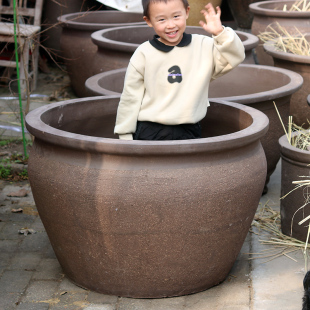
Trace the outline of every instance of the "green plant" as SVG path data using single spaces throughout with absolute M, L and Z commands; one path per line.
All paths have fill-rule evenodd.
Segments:
M 12 172 L 12 170 L 10 166 L 6 166 L 0 165 L 0 178 L 3 179 L 7 179 L 11 176 Z

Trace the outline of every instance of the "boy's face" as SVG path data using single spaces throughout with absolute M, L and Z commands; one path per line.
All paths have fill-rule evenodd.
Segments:
M 168 0 L 166 4 L 164 1 L 151 2 L 149 6 L 149 19 L 144 15 L 144 19 L 150 27 L 153 27 L 161 42 L 167 45 L 174 46 L 180 43 L 183 37 L 184 32 L 186 27 L 186 20 L 189 15 L 189 6 L 186 10 L 181 0 Z

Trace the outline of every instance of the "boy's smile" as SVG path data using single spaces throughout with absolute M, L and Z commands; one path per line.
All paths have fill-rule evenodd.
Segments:
M 181 0 L 167 0 L 167 2 L 161 1 L 151 2 L 149 8 L 149 19 L 144 15 L 144 19 L 150 27 L 153 27 L 161 42 L 167 45 L 174 46 L 179 44 L 183 37 L 184 32 L 186 27 L 186 20 L 189 14 L 189 6 L 186 10 L 183 3 Z

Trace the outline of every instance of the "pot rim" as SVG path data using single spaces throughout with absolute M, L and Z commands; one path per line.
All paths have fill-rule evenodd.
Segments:
M 302 63 L 306 64 L 310 64 L 310 56 L 296 55 L 296 54 L 280 51 L 277 50 L 275 46 L 275 42 L 274 42 L 270 40 L 264 43 L 263 46 L 266 53 L 277 59 L 280 59 L 288 61 Z M 310 33 L 305 33 L 304 35 L 310 38 Z
M 237 67 L 243 67 L 248 68 L 265 70 L 274 71 L 284 74 L 290 78 L 290 82 L 287 84 L 278 88 L 262 92 L 258 92 L 253 94 L 245 95 L 222 97 L 214 97 L 216 98 L 209 97 L 210 100 L 220 100 L 224 101 L 235 102 L 243 104 L 249 104 L 263 101 L 276 99 L 285 96 L 292 94 L 302 87 L 303 83 L 303 79 L 301 75 L 297 73 L 287 69 L 269 66 L 261 65 L 245 64 L 241 64 Z M 105 90 L 107 95 L 120 95 L 119 93 L 107 90 L 98 85 L 98 83 L 93 83 L 89 88 L 89 84 L 94 81 L 99 81 L 98 77 L 101 78 L 112 73 L 117 73 L 121 72 L 126 71 L 126 68 L 117 69 L 97 74 L 87 79 L 85 83 L 86 88 L 90 89 L 92 91 L 94 90 L 98 92 L 98 94 L 102 95 L 102 90 Z
M 298 12 L 300 11 L 287 11 L 271 9 L 266 8 L 262 7 L 262 6 L 270 4 L 275 4 L 279 5 L 282 3 L 293 3 L 297 2 L 294 0 L 289 0 L 281 1 L 277 0 L 273 0 L 271 1 L 262 1 L 249 4 L 249 8 L 251 12 L 257 15 L 270 16 L 288 18 L 309 18 L 310 16 L 310 12 L 308 11 Z
M 49 143 L 59 145 L 68 148 L 87 151 L 120 155 L 140 156 L 151 155 L 180 155 L 184 154 L 209 153 L 238 148 L 255 142 L 265 135 L 268 130 L 269 124 L 269 119 L 264 113 L 255 109 L 241 104 L 229 102 L 221 100 L 210 100 L 216 103 L 222 104 L 234 107 L 247 113 L 252 117 L 253 121 L 250 126 L 242 130 L 232 133 L 215 137 L 187 140 L 157 141 L 150 141 L 124 140 L 109 138 L 105 138 L 83 135 L 60 130 L 50 126 L 43 122 L 41 117 L 44 113 L 53 109 L 61 109 L 64 105 L 74 104 L 78 102 L 86 102 L 99 100 L 120 98 L 120 96 L 98 96 L 94 97 L 88 97 L 64 101 L 40 107 L 27 114 L 26 119 L 26 125 L 27 129 L 34 137 Z
M 310 151 L 305 151 L 291 145 L 288 141 L 286 134 L 285 134 L 279 138 L 279 142 L 281 150 L 281 154 L 282 158 L 283 156 L 294 161 L 300 162 L 306 164 L 308 167 L 308 165 L 310 161 Z M 296 136 L 300 133 L 296 132 L 292 132 L 292 137 Z
M 237 102 L 243 104 L 248 104 L 255 103 L 261 101 L 271 100 L 286 96 L 291 95 L 302 87 L 303 83 L 303 79 L 301 75 L 297 73 L 287 69 L 270 66 L 264 65 L 241 64 L 237 67 L 250 67 L 254 69 L 259 69 L 264 70 L 275 71 L 283 74 L 289 77 L 290 79 L 289 83 L 276 89 L 272 89 L 267 91 L 254 93 L 255 97 L 254 98 L 253 94 L 236 96 L 209 98 L 215 100 L 224 100 L 232 102 Z
M 102 96 L 102 92 L 104 89 L 105 94 L 104 96 L 118 96 L 121 94 L 107 89 L 100 86 L 98 82 L 104 77 L 111 74 L 116 73 L 126 72 L 127 68 L 128 67 L 124 67 L 124 68 L 115 69 L 99 73 L 88 78 L 85 82 L 85 88 L 91 92 L 92 93 L 97 93 L 97 96 Z
M 117 31 L 130 28 L 149 28 L 149 26 L 144 24 L 140 24 L 138 25 L 126 26 L 122 26 L 111 28 L 103 29 L 96 31 L 91 34 L 91 38 L 94 44 L 95 44 L 99 47 L 110 49 L 112 48 L 121 51 L 125 51 L 132 52 L 136 50 L 141 43 L 131 43 L 113 40 L 107 38 L 103 36 L 106 33 Z M 243 44 L 246 51 L 250 50 L 257 46 L 259 42 L 259 38 L 253 34 L 241 31 L 234 30 L 237 34 L 246 36 L 246 40 L 242 41 Z M 187 26 L 186 29 L 190 28 L 188 29 L 202 28 L 198 26 Z
M 96 31 L 105 28 L 110 28 L 119 27 L 122 25 L 144 25 L 145 23 L 142 17 L 142 13 L 124 12 L 113 10 L 105 10 L 103 11 L 88 11 L 72 13 L 67 14 L 57 17 L 57 19 L 61 24 L 62 27 L 67 28 L 83 30 L 91 30 Z M 141 16 L 141 22 L 119 23 L 94 23 L 78 22 L 78 16 L 83 16 L 84 14 L 101 15 L 114 14 L 123 15 L 127 14 Z

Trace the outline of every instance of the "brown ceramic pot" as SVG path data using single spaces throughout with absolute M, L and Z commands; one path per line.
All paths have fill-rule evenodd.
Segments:
M 35 138 L 30 155 L 28 168 L 29 178 L 36 205 L 56 255 L 65 274 L 77 285 L 102 293 L 121 296 L 154 298 L 189 294 L 204 290 L 220 283 L 226 278 L 238 255 L 249 229 L 260 199 L 266 176 L 266 159 L 260 140 L 268 129 L 268 118 L 259 111 L 239 104 L 216 101 L 212 102 L 207 117 L 203 120 L 204 130 L 202 139 L 171 141 L 120 141 L 113 133 L 119 96 L 84 98 L 51 104 L 32 111 L 26 117 L 27 129 Z
M 60 56 L 60 38 L 62 29 L 57 20 L 58 17 L 66 14 L 90 10 L 95 10 L 100 8 L 103 5 L 93 0 L 87 0 L 83 1 L 79 0 L 58 0 L 56 1 L 48 0 L 44 2 L 42 14 L 42 27 L 43 32 L 41 36 L 42 45 L 46 48 L 51 49 L 51 53 L 56 53 L 56 55 Z
M 309 221 L 306 221 L 303 225 L 298 225 L 298 223 L 309 215 L 310 215 L 310 208 L 309 204 L 302 208 L 305 204 L 309 194 L 309 187 L 305 186 L 297 189 L 292 192 L 296 185 L 291 183 L 294 181 L 307 180 L 309 178 L 302 178 L 302 176 L 310 176 L 310 169 L 309 165 L 310 161 L 310 152 L 296 148 L 289 144 L 286 134 L 279 139 L 279 143 L 281 148 L 281 192 L 281 197 L 288 194 L 286 197 L 280 200 L 281 220 L 281 229 L 283 233 L 305 242 L 307 237 Z M 299 132 L 295 132 L 292 136 L 296 136 Z
M 263 1 L 250 4 L 249 7 L 254 16 L 251 29 L 252 30 L 252 34 L 257 35 L 260 33 L 265 31 L 267 26 L 273 23 L 277 22 L 288 31 L 293 34 L 297 33 L 296 28 L 302 33 L 309 32 L 310 26 L 310 11 L 305 12 L 293 11 L 283 11 L 284 5 L 287 5 L 288 9 L 297 2 L 294 0 L 281 1 L 277 0 L 278 1 Z M 259 64 L 266 65 L 273 65 L 273 61 L 272 57 L 266 54 L 263 48 L 263 43 L 261 40 L 260 44 L 255 48 Z M 277 29 L 276 24 L 272 24 L 274 28 Z
M 290 113 L 293 117 L 293 122 L 299 126 L 304 125 L 304 128 L 308 128 L 310 119 L 310 106 L 306 103 L 307 97 L 310 92 L 310 56 L 305 56 L 297 55 L 290 53 L 278 51 L 275 46 L 275 42 L 268 42 L 264 44 L 264 48 L 267 54 L 271 55 L 274 61 L 274 65 L 277 67 L 288 69 L 298 73 L 303 77 L 304 81 L 302 88 L 292 95 L 290 106 Z M 310 34 L 307 34 L 305 37 L 308 42 L 310 42 Z
M 98 73 L 125 67 L 127 66 L 132 55 L 138 46 L 144 42 L 152 38 L 155 33 L 153 29 L 148 26 L 135 26 L 131 27 L 120 27 L 112 29 L 107 29 L 94 32 L 91 36 L 93 41 L 98 47 L 96 58 L 98 60 L 93 65 L 93 72 Z M 236 31 L 236 32 L 242 41 L 245 48 L 246 58 L 244 63 L 255 63 L 252 55 L 252 51 L 257 45 L 259 41 L 257 37 L 248 33 L 240 31 Z M 194 27 L 188 26 L 185 32 L 192 34 L 208 34 L 200 27 Z
M 268 183 L 270 175 L 273 173 L 280 158 L 280 149 L 278 143 L 278 139 L 283 135 L 283 129 L 273 103 L 274 100 L 279 110 L 284 123 L 288 122 L 290 102 L 291 96 L 302 86 L 303 80 L 299 74 L 288 70 L 268 66 L 252 65 L 239 65 L 238 67 L 222 77 L 217 79 L 210 84 L 209 97 L 245 104 L 264 112 L 270 120 L 270 129 L 266 135 L 262 139 L 262 144 L 266 154 L 268 168 L 266 184 Z M 89 95 L 113 95 L 122 93 L 126 68 L 108 72 L 102 73 L 90 78 L 86 82 L 86 87 L 89 91 Z
M 137 25 L 141 25 L 145 24 L 142 17 L 142 14 L 116 11 L 109 11 L 83 12 L 68 14 L 59 17 L 62 27 L 62 31 L 60 40 L 61 50 L 70 79 L 72 87 L 77 96 L 82 97 L 86 96 L 84 84 L 87 78 L 101 71 L 92 71 L 93 64 L 97 63 L 96 53 L 97 51 L 97 46 L 91 41 L 91 33 L 98 30 L 122 26 Z
M 252 12 L 249 9 L 249 5 L 254 2 L 256 2 L 259 0 L 227 0 L 230 10 L 239 28 L 250 29 L 252 24 L 253 16 Z

